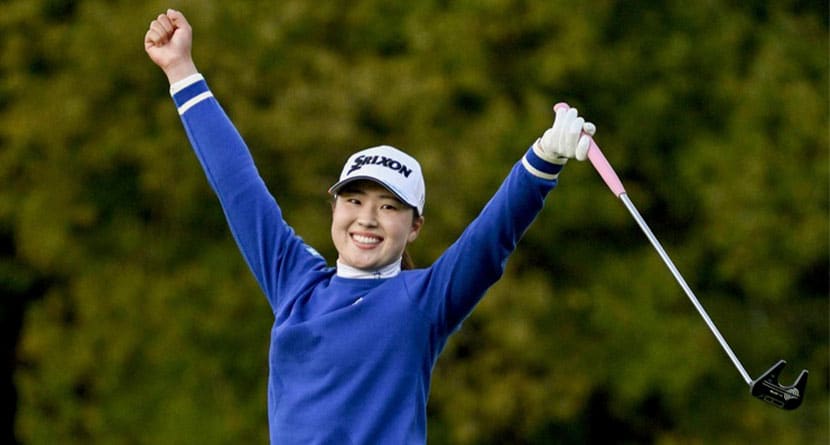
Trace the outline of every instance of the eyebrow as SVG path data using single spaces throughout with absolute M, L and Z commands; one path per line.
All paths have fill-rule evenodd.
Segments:
M 336 194 L 339 195 L 365 195 L 369 194 L 362 188 L 358 187 L 354 187 L 344 186 L 342 190 Z M 398 197 L 384 188 L 380 187 L 383 191 L 380 195 L 380 199 L 386 199 L 393 200 L 399 203 L 404 204 Z

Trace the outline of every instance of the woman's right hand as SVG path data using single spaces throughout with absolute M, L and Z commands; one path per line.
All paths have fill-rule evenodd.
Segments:
M 188 76 L 197 73 L 197 70 L 191 56 L 192 40 L 192 28 L 182 13 L 169 8 L 166 13 L 160 14 L 156 19 L 152 21 L 144 37 L 145 50 L 152 61 L 163 70 L 171 84 Z

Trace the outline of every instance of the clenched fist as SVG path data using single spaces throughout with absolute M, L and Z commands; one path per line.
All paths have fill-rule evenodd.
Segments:
M 144 39 L 145 50 L 152 61 L 163 70 L 171 84 L 197 72 L 196 68 L 191 56 L 192 40 L 192 29 L 184 15 L 180 12 L 169 8 L 165 13 L 161 14 L 151 22 Z

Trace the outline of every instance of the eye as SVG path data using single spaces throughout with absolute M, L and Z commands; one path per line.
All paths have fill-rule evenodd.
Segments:
M 351 205 L 360 205 L 361 203 L 360 199 L 358 198 L 353 195 L 346 196 L 340 195 L 338 198 L 343 202 L 344 202 Z
M 386 203 L 381 205 L 381 209 L 386 210 L 392 211 L 396 211 L 400 210 L 400 206 L 396 204 L 388 203 Z

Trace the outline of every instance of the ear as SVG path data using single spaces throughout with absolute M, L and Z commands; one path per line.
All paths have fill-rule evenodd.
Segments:
M 424 223 L 424 216 L 417 216 L 419 217 L 414 217 L 412 223 L 411 230 L 408 236 L 407 241 L 409 243 L 413 242 L 417 238 Z

